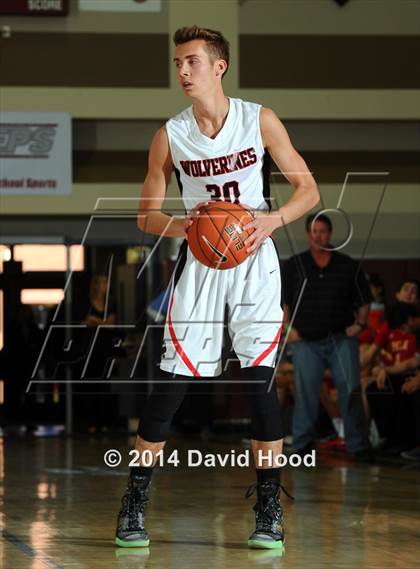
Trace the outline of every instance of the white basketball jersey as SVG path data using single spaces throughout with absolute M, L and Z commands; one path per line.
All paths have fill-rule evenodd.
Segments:
M 242 203 L 256 209 L 269 210 L 269 187 L 268 183 L 269 163 L 264 157 L 265 152 L 262 141 L 260 129 L 260 113 L 261 105 L 229 97 L 230 105 L 228 115 L 222 128 L 214 139 L 202 134 L 194 116 L 192 106 L 167 121 L 166 126 L 172 158 L 178 183 L 186 210 L 189 211 L 200 202 L 214 200 L 229 201 L 233 203 Z

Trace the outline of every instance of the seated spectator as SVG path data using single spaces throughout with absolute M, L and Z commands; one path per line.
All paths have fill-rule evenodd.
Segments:
M 369 306 L 369 309 L 366 328 L 359 336 L 359 346 L 363 346 L 372 344 L 376 334 L 385 321 L 385 304 L 384 302 L 385 286 L 380 276 L 376 274 L 372 274 L 369 278 L 369 286 L 373 299 Z
M 393 375 L 409 373 L 414 373 L 414 375 L 409 375 L 405 380 L 401 387 L 401 392 L 412 399 L 408 403 L 403 399 L 401 407 L 398 412 L 397 422 L 401 425 L 405 423 L 408 427 L 408 444 L 411 439 L 414 425 L 414 447 L 401 453 L 402 457 L 408 460 L 420 461 L 420 370 L 418 369 L 420 365 L 420 352 L 416 352 L 411 358 L 397 363 L 393 365 L 384 365 L 376 366 L 372 371 L 381 385 L 385 385 L 386 378 Z
M 404 302 L 410 304 L 416 305 L 419 299 L 420 283 L 415 279 L 408 278 L 401 282 L 399 286 L 395 295 L 398 302 Z
M 416 352 L 416 338 L 412 332 L 416 314 L 415 308 L 411 305 L 404 302 L 398 302 L 389 310 L 387 333 L 381 328 L 372 347 L 372 354 L 379 357 L 379 364 L 372 369 L 371 383 L 367 389 L 370 410 L 380 434 L 386 441 L 387 447 L 401 450 L 410 445 L 409 437 L 406 436 L 408 427 L 404 418 L 404 409 L 407 404 L 406 400 L 401 400 L 402 388 L 407 376 L 408 361 L 412 362 Z
M 293 400 L 295 396 L 295 389 L 293 375 L 293 363 L 286 361 L 281 363 L 280 362 L 278 369 L 277 368 L 276 381 L 277 393 L 279 401 L 283 404 L 289 395 Z
M 372 358 L 368 359 L 371 347 L 379 330 L 385 321 L 385 305 L 384 301 L 385 287 L 383 280 L 376 274 L 369 275 L 369 285 L 373 300 L 369 306 L 366 329 L 362 331 L 358 338 L 359 344 L 360 365 L 362 400 L 366 416 L 369 417 L 370 414 L 368 402 L 366 395 L 366 389 L 372 378 L 372 368 L 375 363 Z M 371 443 L 376 447 L 379 443 L 379 439 L 376 427 L 371 421 L 370 430 L 370 437 Z
M 417 308 L 420 284 L 414 279 L 407 279 L 401 283 L 396 292 L 395 297 L 398 303 L 404 303 L 414 307 L 414 315 L 411 321 L 411 329 L 413 333 L 420 332 L 420 319 Z M 377 331 L 376 338 L 372 339 L 369 345 L 365 345 L 365 349 L 361 350 L 361 367 L 365 368 L 370 366 L 374 357 L 375 357 L 378 352 L 378 339 L 380 336 L 383 340 L 379 340 L 379 344 L 383 343 L 386 339 L 389 333 L 389 326 L 387 321 L 385 319 Z M 365 342 L 365 344 L 369 344 L 369 342 Z M 419 339 L 417 338 L 417 344 Z
M 407 451 L 402 451 L 401 456 L 405 459 L 415 461 L 420 461 L 420 370 L 417 370 L 415 375 L 407 379 L 402 387 L 402 392 L 413 399 L 412 412 L 414 413 L 415 435 L 415 446 L 411 449 Z M 418 362 L 420 362 L 420 354 L 418 354 Z
M 372 374 L 377 383 L 385 384 L 385 378 L 390 374 L 404 374 L 407 372 L 415 371 L 420 365 L 420 353 L 416 352 L 413 356 L 409 358 L 390 365 L 382 364 L 375 366 L 372 370 Z

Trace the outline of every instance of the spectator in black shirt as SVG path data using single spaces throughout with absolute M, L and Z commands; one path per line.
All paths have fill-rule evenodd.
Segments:
M 315 435 L 314 430 L 320 398 L 320 391 L 326 365 L 330 368 L 338 393 L 339 404 L 344 423 L 346 448 L 356 456 L 362 457 L 367 454 L 369 447 L 367 425 L 363 409 L 360 391 L 360 376 L 359 353 L 357 336 L 366 326 L 369 304 L 372 299 L 367 280 L 358 263 L 346 255 L 334 250 L 331 244 L 332 224 L 328 216 L 321 214 L 311 214 L 306 221 L 306 228 L 309 244 L 309 250 L 294 256 L 285 263 L 283 275 L 283 304 L 286 329 L 294 312 L 293 328 L 289 332 L 289 340 L 292 344 L 296 391 L 293 425 L 293 444 L 298 452 L 305 453 L 313 447 Z

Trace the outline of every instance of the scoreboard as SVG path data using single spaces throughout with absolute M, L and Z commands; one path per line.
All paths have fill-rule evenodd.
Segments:
M 0 15 L 11 15 L 34 16 L 65 16 L 68 14 L 69 0 L 0 0 Z

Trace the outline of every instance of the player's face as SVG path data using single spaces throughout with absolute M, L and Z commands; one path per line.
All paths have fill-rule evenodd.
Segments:
M 331 231 L 329 229 L 328 225 L 321 221 L 315 221 L 310 227 L 308 233 L 308 239 L 311 247 L 317 249 L 328 249 L 330 246 Z
M 204 40 L 194 40 L 187 43 L 176 46 L 174 61 L 177 69 L 177 77 L 183 91 L 187 96 L 194 97 L 199 97 L 213 89 L 215 85 L 217 76 L 216 74 L 217 62 L 212 62 L 208 53 L 205 48 L 205 44 Z
M 418 300 L 418 289 L 415 283 L 406 282 L 402 286 L 400 290 L 396 293 L 396 297 L 398 301 L 403 302 L 410 304 L 416 304 Z

